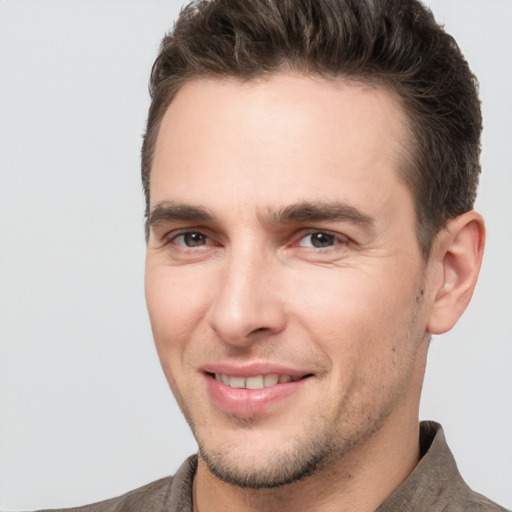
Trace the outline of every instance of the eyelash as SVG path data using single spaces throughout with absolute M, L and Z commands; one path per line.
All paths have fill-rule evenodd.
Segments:
M 348 238 L 343 235 L 331 233 L 332 232 L 321 230 L 312 230 L 300 236 L 299 240 L 293 245 L 296 246 L 306 248 L 306 250 L 322 251 L 326 251 L 335 247 L 339 245 L 345 245 L 349 242 Z M 318 246 L 318 247 L 314 245 L 314 239 L 312 239 L 316 234 L 318 242 L 320 236 L 321 237 L 327 238 L 329 245 L 323 246 Z M 312 243 L 307 245 L 300 243 L 305 239 L 309 237 Z
M 207 241 L 211 238 L 207 235 L 199 231 L 184 231 L 186 232 L 181 232 L 171 237 L 169 241 L 181 247 L 185 247 L 191 249 L 195 247 L 201 247 L 205 244 L 193 245 L 188 245 L 185 243 L 177 243 L 176 241 L 181 238 L 184 240 L 186 236 L 190 236 L 197 235 L 202 238 L 203 241 Z

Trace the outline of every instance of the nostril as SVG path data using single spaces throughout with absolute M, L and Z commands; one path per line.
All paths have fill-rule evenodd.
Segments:
M 261 328 L 254 329 L 250 334 L 261 332 L 265 331 L 267 329 L 264 327 L 259 327 Z

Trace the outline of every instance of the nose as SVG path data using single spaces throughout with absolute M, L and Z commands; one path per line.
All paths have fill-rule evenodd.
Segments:
M 286 317 L 278 286 L 278 264 L 270 262 L 263 255 L 248 251 L 241 251 L 237 254 L 232 254 L 226 261 L 218 279 L 214 297 L 209 316 L 209 323 L 211 327 L 222 341 L 232 346 L 245 347 L 250 345 L 256 341 L 278 333 L 285 329 Z

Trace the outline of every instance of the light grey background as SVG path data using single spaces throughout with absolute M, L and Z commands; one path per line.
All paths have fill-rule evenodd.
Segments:
M 148 104 L 147 79 L 161 36 L 171 25 L 181 3 L 161 0 L 2 0 L 0 8 L 0 510 L 13 510 L 76 505 L 110 497 L 173 472 L 196 447 L 161 375 L 143 299 L 143 206 L 139 176 L 139 149 Z M 488 246 L 479 286 L 470 309 L 453 332 L 434 340 L 430 355 L 421 416 L 442 422 L 462 473 L 471 486 L 510 508 L 512 504 L 512 297 L 512 200 L 512 60 L 512 2 L 508 0 L 430 0 L 435 13 L 454 34 L 480 80 L 485 119 L 483 175 L 478 206 L 488 223 Z

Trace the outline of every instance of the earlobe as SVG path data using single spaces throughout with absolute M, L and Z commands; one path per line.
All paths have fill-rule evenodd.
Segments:
M 431 334 L 441 334 L 451 329 L 456 323 L 470 302 L 478 277 L 481 265 L 485 240 L 485 226 L 481 215 L 474 211 L 470 211 L 449 221 L 446 228 L 438 234 L 431 257 L 435 259 L 435 263 L 440 272 L 433 291 L 435 295 L 429 313 L 427 329 Z

